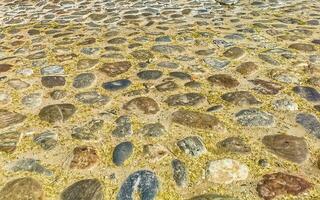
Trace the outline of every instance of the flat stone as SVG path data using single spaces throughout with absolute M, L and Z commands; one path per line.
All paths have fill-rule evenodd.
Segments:
M 60 86 L 64 86 L 66 83 L 66 81 L 64 77 L 62 76 L 45 76 L 41 78 L 41 81 L 42 85 L 48 88 L 51 88 Z
M 279 84 L 274 82 L 272 82 L 260 79 L 253 79 L 255 80 L 250 80 L 248 81 L 255 85 L 254 90 L 255 90 L 262 94 L 270 95 L 274 95 L 280 93 L 278 92 L 284 88 Z
M 140 60 L 147 61 L 154 58 L 154 55 L 152 54 L 153 53 L 147 50 L 136 50 L 132 52 L 131 53 L 131 54 L 135 59 Z
M 215 194 L 204 194 L 202 195 L 197 196 L 190 198 L 192 199 L 187 199 L 190 200 L 237 200 L 239 199 L 228 196 Z
M 296 43 L 289 45 L 289 47 L 287 48 L 295 49 L 295 50 L 307 52 L 314 51 L 316 50 L 314 46 L 310 44 L 300 43 Z
M 151 48 L 152 51 L 168 55 L 176 53 L 180 53 L 184 51 L 185 49 L 183 47 L 176 45 L 156 45 Z
M 91 69 L 95 67 L 99 62 L 97 59 L 82 59 L 78 61 L 77 64 L 77 68 L 78 70 L 82 70 Z
M 64 122 L 70 118 L 76 111 L 76 107 L 72 104 L 52 104 L 54 105 L 49 105 L 42 108 L 39 113 L 39 116 L 41 120 L 46 121 L 50 123 L 60 122 Z
M 172 114 L 172 121 L 175 123 L 192 128 L 207 129 L 220 129 L 224 127 L 223 123 L 217 118 L 214 116 L 198 112 L 184 110 L 180 110 L 175 112 Z
M 240 84 L 238 80 L 237 80 L 231 76 L 227 74 L 216 74 L 209 77 L 208 76 L 208 81 L 214 86 L 219 86 L 227 88 L 232 88 L 236 87 Z
M 218 160 L 210 161 L 207 168 L 206 172 L 206 176 L 208 180 L 208 181 L 219 184 L 229 184 L 236 181 L 246 180 L 249 174 L 249 169 L 247 165 L 241 163 L 236 160 L 230 159 L 221 159 L 223 160 Z
M 227 67 L 230 63 L 230 61 L 226 60 L 222 60 L 222 59 L 207 57 L 209 58 L 205 58 L 204 61 L 206 64 L 215 69 L 223 69 Z
M 191 75 L 188 74 L 184 72 L 180 72 L 176 71 L 175 72 L 171 72 L 170 71 L 169 76 L 183 80 L 191 80 Z
M 249 75 L 256 71 L 258 69 L 258 65 L 257 65 L 253 62 L 248 61 L 250 62 L 245 62 L 240 64 L 236 69 L 236 71 L 243 75 Z
M 175 69 L 179 67 L 180 66 L 176 63 L 175 62 L 163 61 L 164 62 L 159 62 L 157 65 L 158 67 L 171 69 Z
M 116 137 L 124 137 L 130 135 L 132 135 L 132 129 L 131 120 L 129 116 L 123 115 L 125 116 L 121 116 L 115 121 L 116 125 L 116 128 L 112 131 L 112 135 Z
M 229 49 L 223 53 L 224 56 L 231 59 L 239 59 L 244 56 L 245 52 L 244 50 L 238 47 L 233 47 Z
M 307 100 L 307 101 L 314 102 L 320 101 L 320 93 L 314 88 L 307 86 L 295 86 L 293 89 L 294 92 L 299 95 L 303 98 Z
M 55 100 L 59 100 L 67 96 L 67 92 L 64 90 L 55 90 L 51 92 L 50 93 L 50 97 Z
M 25 89 L 31 86 L 30 85 L 30 84 L 26 82 L 19 79 L 11 79 L 7 81 L 7 84 L 11 87 L 16 90 L 20 90 Z
M 194 106 L 199 104 L 203 102 L 204 102 L 205 98 L 202 94 L 196 93 L 186 93 L 184 94 L 177 94 L 169 96 L 164 102 L 168 104 L 170 106 Z
M 301 163 L 306 160 L 308 153 L 308 147 L 304 139 L 300 137 L 293 136 L 281 134 L 277 135 L 268 135 L 263 137 L 262 142 L 263 144 L 275 154 L 280 157 L 293 162 L 300 163 Z
M 40 93 L 31 93 L 31 94 L 24 96 L 21 101 L 23 105 L 24 105 L 29 108 L 34 108 L 39 107 L 42 103 L 42 94 Z
M 129 200 L 133 199 L 134 191 L 134 190 L 138 190 L 139 195 L 142 200 L 154 200 L 159 190 L 159 182 L 156 176 L 153 172 L 146 170 L 141 170 L 133 173 L 129 175 L 127 179 L 125 180 L 120 189 L 117 196 L 117 200 Z
M 78 181 L 69 186 L 62 192 L 60 196 L 61 200 L 76 200 L 74 199 L 83 200 L 103 200 L 104 198 L 103 188 L 102 184 L 99 180 L 95 179 L 84 179 L 79 181 Z
M 124 89 L 130 86 L 133 83 L 130 80 L 126 79 L 122 79 L 113 81 L 110 82 L 106 82 L 102 84 L 102 87 L 107 90 L 111 91 L 115 91 Z
M 298 110 L 298 105 L 292 100 L 286 97 L 287 98 L 277 99 L 272 102 L 272 106 L 273 106 L 275 110 L 289 111 L 293 111 Z
M 256 126 L 261 127 L 270 126 L 274 124 L 274 116 L 266 112 L 260 111 L 259 109 L 253 108 L 249 108 L 251 109 L 246 109 L 242 110 L 235 114 L 235 115 L 237 122 L 243 126 L 256 127 Z
M 278 173 L 267 174 L 263 176 L 263 180 L 260 181 L 257 186 L 257 191 L 260 197 L 261 197 L 266 200 L 270 200 L 278 196 L 285 195 L 293 195 L 295 196 L 299 194 L 304 192 L 312 187 L 312 184 L 302 178 L 288 174 L 280 172 L 276 172 Z
M 161 92 L 170 91 L 176 90 L 178 88 L 178 84 L 177 84 L 173 81 L 167 81 L 158 85 L 156 85 L 156 89 Z
M 8 127 L 13 126 L 17 124 L 22 123 L 26 118 L 27 117 L 21 114 L 9 111 L 4 109 L 0 109 L 0 129 L 2 129 Z
M 77 75 L 74 79 L 73 83 L 73 87 L 78 89 L 82 88 L 86 88 L 91 86 L 94 82 L 96 79 L 96 78 L 95 74 L 91 73 L 84 73 Z
M 64 74 L 64 68 L 62 66 L 56 65 L 51 65 L 53 66 L 49 66 L 41 68 L 40 72 L 41 72 L 42 75 L 46 76 L 55 75 L 59 75 Z
M 225 151 L 232 152 L 243 153 L 247 153 L 251 151 L 251 148 L 246 144 L 245 143 L 240 137 L 229 137 L 217 143 L 217 147 L 224 150 Z
M 25 177 L 21 178 L 18 178 L 6 183 L 2 189 L 1 188 L 0 194 L 1 200 L 30 200 L 43 200 L 45 199 L 44 194 L 44 190 L 43 192 L 42 186 L 38 181 L 30 177 Z
M 302 126 L 308 133 L 313 135 L 319 139 L 320 139 L 320 123 L 317 117 L 311 114 L 307 113 L 299 113 L 296 117 L 296 122 Z
M 26 158 L 24 159 L 18 160 L 10 169 L 15 172 L 21 171 L 25 171 L 34 172 L 48 176 L 54 175 L 53 174 L 53 172 L 47 169 L 40 164 L 37 160 L 30 158 Z
M 246 91 L 235 91 L 237 92 L 232 92 L 226 93 L 221 96 L 222 99 L 226 101 L 234 104 L 239 106 L 252 105 L 257 105 L 262 103 L 256 99 L 250 92 Z
M 191 81 L 184 84 L 185 87 L 194 88 L 201 88 L 201 83 L 196 81 Z
M 137 97 L 124 104 L 123 109 L 135 112 L 137 111 L 147 115 L 151 114 L 155 114 L 160 110 L 159 106 L 157 102 L 151 98 L 147 97 Z
M 177 159 L 173 159 L 175 160 L 172 160 L 171 164 L 173 172 L 173 178 L 175 182 L 178 187 L 183 187 L 183 188 L 187 187 L 188 183 L 188 174 L 187 169 L 185 163 Z
M 225 5 L 233 5 L 238 3 L 240 1 L 238 0 L 218 0 L 219 3 Z
M 50 150 L 54 148 L 57 144 L 58 136 L 56 133 L 48 131 L 44 131 L 46 132 L 43 132 L 34 136 L 33 139 L 33 141 L 39 145 L 40 145 L 41 148 L 45 150 Z
M 0 73 L 9 71 L 13 66 L 10 64 L 0 64 Z
M 204 144 L 199 136 L 190 136 L 178 141 L 177 144 L 180 149 L 187 154 L 194 157 L 197 157 L 201 155 L 206 152 L 206 149 Z
M 92 120 L 80 127 L 74 127 L 71 134 L 72 138 L 82 140 L 91 140 L 96 139 L 98 138 L 97 133 L 102 129 L 104 122 L 103 120 L 98 119 L 94 119 Z
M 156 123 L 152 123 L 144 125 L 140 131 L 142 135 L 150 137 L 158 137 L 164 134 L 166 131 L 165 127 L 162 124 L 158 122 Z
M 75 95 L 76 99 L 80 102 L 86 104 L 93 105 L 91 104 L 104 105 L 111 101 L 110 97 L 103 95 L 102 95 L 95 91 L 90 91 L 88 92 L 82 92 Z
M 152 163 L 158 162 L 160 161 L 169 155 L 169 150 L 164 146 L 160 144 L 148 144 L 143 146 L 143 151 L 145 159 Z
M 157 70 L 144 70 L 146 71 L 142 71 L 137 74 L 138 77 L 143 80 L 155 80 L 161 77 L 163 73 L 161 71 Z
M 21 138 L 21 133 L 15 131 L 12 131 L 8 132 L 0 133 L 0 151 L 8 153 L 13 153 L 16 149 Z
M 118 166 L 119 166 L 123 165 L 126 160 L 132 155 L 133 151 L 133 144 L 130 142 L 122 142 L 115 147 L 113 151 L 113 163 Z
M 88 146 L 80 146 L 73 149 L 73 156 L 69 167 L 72 169 L 87 169 L 92 167 L 98 163 L 99 158 L 97 154 L 97 152 L 94 147 Z
M 131 63 L 127 61 L 119 61 L 121 62 L 104 63 L 100 69 L 100 71 L 101 71 L 107 74 L 108 76 L 113 77 L 117 76 L 126 72 L 130 69 L 131 65 Z

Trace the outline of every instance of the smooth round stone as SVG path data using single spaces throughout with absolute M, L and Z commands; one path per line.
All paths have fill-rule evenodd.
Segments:
M 170 72 L 169 75 L 170 76 L 183 80 L 191 80 L 191 75 L 188 74 L 183 72 Z
M 167 61 L 165 61 L 158 63 L 157 66 L 160 67 L 164 68 L 175 69 L 179 67 L 180 66 L 176 63 Z
M 115 37 L 117 38 L 113 38 L 107 41 L 109 44 L 122 44 L 126 42 L 128 40 L 126 38 L 120 37 Z
M 199 156 L 206 152 L 206 149 L 204 144 L 199 136 L 190 136 L 178 141 L 177 144 L 180 149 L 187 154 L 194 157 L 198 157 Z
M 113 163 L 118 166 L 119 166 L 123 165 L 126 160 L 132 155 L 133 151 L 133 144 L 130 142 L 123 142 L 119 144 L 114 148 L 113 155 Z
M 247 153 L 251 151 L 251 148 L 246 144 L 245 143 L 240 137 L 229 137 L 217 143 L 217 146 L 221 149 L 225 151 L 234 152 L 243 153 Z
M 258 65 L 257 65 L 253 62 L 243 62 L 245 63 L 241 63 L 236 69 L 236 71 L 243 75 L 249 75 L 256 71 L 258 69 Z
M 55 100 L 59 100 L 67 96 L 67 92 L 64 90 L 55 90 L 51 92 L 50 93 L 50 97 Z
M 178 187 L 187 187 L 188 181 L 188 174 L 187 169 L 185 163 L 177 159 L 173 159 L 175 160 L 172 160 L 171 164 L 173 171 L 173 178 L 175 182 Z
M 11 97 L 8 93 L 1 91 L 0 94 L 0 104 L 3 104 L 4 105 L 10 102 L 11 101 Z
M 221 184 L 229 184 L 233 182 L 247 179 L 247 178 L 249 174 L 249 170 L 248 166 L 237 161 L 232 159 L 223 159 L 221 160 L 217 160 L 211 161 L 208 163 L 208 167 L 206 172 L 206 176 L 209 181 L 214 183 Z
M 304 179 L 299 177 L 284 173 L 280 172 L 276 172 L 278 173 L 268 174 L 264 175 L 262 180 L 257 184 L 257 191 L 260 197 L 266 199 L 272 199 L 278 196 L 291 194 L 295 196 L 305 192 L 305 191 L 310 189 L 312 188 L 312 184 Z
M 39 113 L 39 116 L 41 120 L 46 121 L 50 123 L 61 122 L 63 122 L 69 119 L 76 111 L 76 107 L 72 104 L 67 104 L 55 104 L 46 106 L 41 109 Z
M 40 72 L 41 72 L 42 75 L 46 76 L 55 75 L 59 75 L 64 74 L 64 68 L 62 66 L 56 65 L 51 65 L 53 66 L 49 66 L 41 68 Z
M 120 189 L 117 196 L 117 200 L 129 200 L 133 199 L 134 191 L 137 190 L 141 199 L 142 200 L 155 200 L 157 194 L 159 190 L 159 182 L 156 176 L 153 172 L 146 170 L 141 170 L 133 173 L 129 175 L 127 179 L 125 180 Z
M 146 50 L 136 50 L 132 52 L 131 53 L 131 54 L 134 58 L 138 60 L 147 61 L 154 58 L 154 56 L 150 51 Z
M 205 50 L 199 50 L 194 53 L 201 56 L 206 56 L 211 55 L 216 51 L 213 49 L 207 49 Z
M 259 126 L 263 127 L 266 126 L 270 126 L 274 124 L 274 116 L 266 112 L 260 111 L 259 109 L 253 108 L 249 108 L 251 109 L 246 109 L 242 110 L 235 114 L 236 120 L 243 126 L 247 126 L 252 127 Z
M 55 133 L 49 131 L 45 131 L 47 132 L 44 132 L 34 136 L 33 141 L 39 145 L 40 145 L 42 149 L 46 150 L 50 150 L 54 148 L 56 146 L 58 138 L 58 135 Z
M 100 181 L 96 179 L 85 179 L 76 182 L 69 186 L 62 192 L 60 196 L 61 200 L 103 200 L 104 198 L 103 187 Z
M 103 105 L 107 104 L 110 100 L 110 97 L 103 95 L 102 95 L 95 91 L 91 91 L 87 92 L 82 92 L 75 95 L 75 98 L 80 102 L 86 104 L 96 104 Z
M 154 99 L 147 97 L 138 97 L 136 98 L 130 100 L 130 101 L 123 105 L 123 107 L 126 111 L 127 110 L 134 112 L 140 112 L 144 114 L 156 114 L 160 109 L 158 104 Z
M 140 132 L 145 136 L 156 137 L 163 135 L 166 131 L 165 127 L 160 123 L 150 123 L 152 124 L 148 124 L 144 125 Z
M 30 85 L 30 84 L 26 82 L 19 79 L 11 79 L 7 81 L 7 83 L 8 85 L 16 90 L 20 90 L 25 89 L 31 86 Z
M 283 99 L 278 99 L 273 101 L 272 104 L 272 105 L 276 111 L 277 110 L 288 111 L 293 111 L 298 110 L 298 104 L 297 104 L 292 100 L 288 98 L 281 98 Z
M 72 159 L 70 163 L 70 169 L 86 169 L 91 168 L 97 164 L 99 160 L 99 158 L 97 152 L 95 148 L 90 146 L 79 146 L 75 148 L 74 147 Z
M 295 86 L 293 89 L 294 92 L 299 95 L 303 98 L 307 100 L 307 101 L 314 102 L 320 101 L 320 93 L 314 88 L 307 86 Z
M 130 80 L 126 79 L 121 79 L 119 80 L 108 82 L 103 83 L 102 86 L 105 89 L 111 91 L 115 91 L 119 90 L 124 89 L 130 86 L 133 83 Z
M 300 163 L 301 163 L 307 159 L 308 151 L 308 147 L 304 139 L 304 138 L 288 135 L 281 134 L 277 135 L 268 135 L 263 137 L 262 142 L 265 146 L 275 154 L 280 157 L 293 162 Z
M 163 83 L 162 83 L 156 86 L 156 89 L 161 92 L 168 91 L 172 91 L 177 89 L 178 87 L 178 85 L 173 81 L 168 81 Z
M 142 71 L 137 74 L 138 77 L 143 80 L 155 80 L 161 77 L 163 73 L 161 71 L 157 70 L 144 70 L 146 71 Z
M 223 53 L 224 56 L 231 59 L 239 59 L 244 56 L 245 52 L 244 50 L 238 47 L 233 47 L 229 49 Z
M 34 108 L 39 107 L 42 103 L 42 94 L 40 93 L 34 93 L 27 95 L 23 97 L 21 101 L 23 105 L 27 106 L 25 107 Z
M 30 177 L 25 177 L 21 178 L 18 178 L 6 183 L 0 192 L 0 198 L 4 200 L 44 200 L 45 196 L 43 191 L 42 186 L 38 181 Z
M 94 82 L 96 79 L 96 78 L 95 74 L 91 73 L 84 73 L 77 75 L 74 79 L 73 83 L 73 87 L 77 88 L 77 89 L 90 87 Z
M 61 76 L 44 76 L 46 77 L 42 77 L 41 81 L 42 85 L 48 88 L 51 88 L 59 86 L 64 86 L 66 82 L 65 78 Z
M 296 43 L 289 45 L 289 48 L 294 49 L 300 51 L 301 51 L 307 52 L 314 51 L 316 50 L 314 46 L 310 44 L 300 43 Z
M 166 103 L 170 106 L 193 106 L 197 105 L 201 103 L 205 100 L 205 97 L 202 95 L 198 93 L 186 93 L 184 94 L 178 94 L 169 96 L 164 102 Z

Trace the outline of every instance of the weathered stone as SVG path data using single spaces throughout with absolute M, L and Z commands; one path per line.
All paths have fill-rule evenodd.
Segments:
M 205 98 L 204 96 L 198 93 L 186 93 L 184 94 L 178 94 L 169 96 L 164 102 L 168 104 L 170 106 L 194 106 L 199 104 L 203 102 L 204 102 Z
M 298 105 L 292 100 L 288 98 L 281 98 L 283 99 L 278 99 L 273 101 L 272 103 L 273 107 L 277 110 L 289 111 L 293 111 L 298 110 Z
M 263 175 L 263 180 L 262 180 L 258 183 L 257 188 L 257 189 L 259 196 L 266 200 L 270 200 L 278 196 L 283 195 L 289 194 L 292 195 L 297 195 L 304 192 L 312 187 L 312 184 L 302 178 L 280 172 L 276 173 Z
M 0 129 L 1 129 L 18 124 L 23 122 L 26 118 L 27 117 L 21 114 L 9 111 L 4 109 L 0 109 Z
M 63 122 L 69 119 L 76 111 L 76 107 L 72 104 L 56 104 L 52 105 L 49 105 L 44 107 L 40 110 L 39 115 L 40 119 L 46 121 L 50 123 L 61 122 Z
M 0 151 L 8 153 L 13 153 L 16 149 L 19 142 L 21 138 L 21 133 L 17 132 L 3 132 L 5 133 L 0 133 Z
M 26 82 L 19 79 L 11 79 L 7 81 L 7 83 L 8 85 L 16 90 L 22 90 L 27 88 L 30 87 L 30 84 Z
M 12 65 L 10 64 L 0 64 L 0 73 L 9 71 L 12 67 Z
M 259 79 L 254 79 L 249 81 L 255 85 L 254 89 L 262 94 L 273 95 L 278 94 L 279 91 L 283 89 L 283 88 L 280 84 L 273 82 L 263 80 Z
M 117 76 L 128 71 L 131 66 L 131 63 L 127 61 L 119 61 L 121 62 L 105 63 L 104 63 L 100 69 L 100 70 L 108 75 L 108 76 L 113 77 Z
M 226 101 L 234 104 L 239 106 L 250 105 L 257 105 L 262 103 L 256 99 L 250 92 L 246 91 L 235 91 L 237 92 L 232 92 L 226 93 L 221 96 L 222 99 Z
M 140 131 L 144 136 L 157 137 L 163 135 L 166 131 L 165 127 L 160 123 L 159 122 L 157 123 L 153 123 L 144 125 Z
M 176 45 L 156 45 L 151 48 L 152 51 L 157 52 L 168 55 L 176 53 L 180 53 L 184 51 L 185 49 L 183 47 Z
M 73 83 L 73 87 L 77 88 L 77 89 L 90 87 L 94 82 L 96 78 L 96 76 L 92 73 L 84 73 L 77 75 L 74 79 Z
M 208 77 L 208 80 L 212 85 L 217 86 L 221 86 L 227 88 L 232 88 L 236 87 L 240 84 L 236 79 L 231 76 L 227 74 L 218 74 Z
M 163 159 L 169 155 L 169 150 L 164 146 L 160 144 L 146 144 L 148 145 L 144 145 L 143 148 L 144 157 L 149 161 L 153 163 L 157 162 Z
M 131 120 L 129 116 L 121 116 L 115 121 L 116 125 L 116 128 L 112 131 L 112 135 L 118 137 L 124 137 L 132 134 L 133 133 L 132 130 Z
M 97 152 L 93 147 L 87 146 L 80 146 L 73 149 L 73 156 L 71 161 L 70 164 L 70 168 L 73 169 L 87 169 L 92 167 L 98 163 L 99 158 L 97 154 Z
M 316 116 L 312 115 L 313 114 L 303 113 L 299 113 L 296 117 L 296 122 L 302 126 L 306 131 L 307 132 L 311 134 L 320 139 L 320 123 Z
M 246 109 L 242 110 L 235 114 L 236 119 L 241 125 L 246 126 L 252 127 L 256 126 L 260 126 L 262 127 L 266 126 L 270 126 L 274 124 L 274 118 L 271 114 L 258 110 L 260 109 L 253 108 L 249 108 L 251 109 Z
M 21 171 L 25 171 L 34 172 L 48 176 L 54 175 L 53 174 L 53 172 L 47 169 L 40 164 L 37 160 L 30 158 L 27 158 L 19 160 L 11 167 L 10 167 L 14 172 Z
M 161 77 L 162 76 L 162 72 L 158 70 L 145 70 L 147 71 L 142 71 L 137 74 L 138 77 L 143 80 L 155 80 Z
M 314 102 L 320 101 L 320 93 L 314 88 L 306 86 L 295 86 L 293 89 L 294 92 L 299 95 L 303 98 L 305 98 L 307 101 Z
M 242 153 L 247 153 L 251 151 L 251 148 L 246 144 L 244 142 L 240 137 L 229 137 L 217 143 L 217 146 L 222 149 L 226 151 Z
M 126 160 L 132 155 L 133 151 L 133 147 L 134 147 L 132 143 L 130 142 L 122 142 L 115 147 L 113 151 L 113 163 L 119 166 L 123 165 Z
M 258 66 L 253 62 L 252 62 L 248 61 L 250 62 L 245 62 L 240 64 L 236 69 L 236 71 L 243 75 L 249 75 L 256 71 L 258 68 Z
M 42 77 L 41 81 L 42 85 L 48 88 L 51 88 L 59 86 L 64 86 L 66 82 L 65 78 L 61 76 L 45 76 L 43 77 Z
M 244 50 L 238 47 L 233 47 L 229 49 L 223 53 L 224 56 L 228 58 L 234 59 L 238 59 L 244 56 L 245 52 Z
M 173 159 L 175 160 L 172 160 L 171 164 L 173 171 L 173 178 L 175 181 L 177 186 L 182 187 L 187 187 L 188 182 L 188 178 L 187 169 L 184 162 L 181 161 L 177 159 Z
M 67 92 L 64 90 L 55 90 L 50 93 L 51 98 L 55 100 L 59 100 L 67 96 Z
M 35 108 L 40 106 L 42 102 L 42 94 L 40 93 L 31 93 L 31 94 L 24 96 L 21 101 L 23 105 L 24 104 L 27 107 L 31 108 Z
M 23 178 L 18 178 L 6 183 L 0 192 L 0 199 L 3 200 L 44 200 L 45 196 L 43 191 L 42 186 L 39 182 L 34 179 L 30 177 L 25 177 Z
M 217 118 L 214 116 L 198 112 L 184 110 L 180 110 L 175 112 L 172 114 L 172 120 L 174 123 L 181 124 L 181 125 L 193 128 L 206 129 L 220 129 L 224 127 L 223 123 Z
M 95 119 L 85 124 L 81 127 L 76 127 L 72 129 L 72 133 L 71 134 L 72 138 L 76 139 L 85 140 L 97 139 L 99 137 L 96 135 L 98 131 L 102 129 L 104 122 L 103 120 L 95 120 Z
M 154 56 L 150 51 L 146 50 L 136 50 L 132 52 L 131 53 L 131 54 L 135 59 L 147 61 L 154 58 Z
M 76 182 L 71 185 L 64 190 L 61 194 L 60 198 L 62 199 L 60 200 L 76 200 L 74 199 L 81 200 L 103 200 L 104 198 L 103 187 L 100 181 L 96 179 L 85 179 Z
M 168 91 L 172 91 L 178 88 L 178 85 L 173 81 L 169 81 L 162 83 L 156 86 L 156 89 L 161 92 Z
M 102 95 L 95 91 L 90 91 L 88 92 L 82 92 L 75 95 L 76 99 L 80 102 L 82 103 L 92 105 L 90 104 L 104 105 L 111 101 L 110 97 L 103 95 Z
M 294 49 L 299 51 L 303 51 L 307 52 L 314 51 L 316 50 L 314 46 L 310 44 L 299 43 L 296 43 L 289 45 L 289 48 Z
M 187 200 L 237 200 L 239 199 L 228 196 L 215 194 L 203 194 L 205 195 L 201 195 L 193 197 L 190 199 Z
M 144 114 L 155 114 L 160 110 L 159 106 L 157 102 L 151 98 L 147 97 L 137 97 L 124 104 L 123 108 L 126 110 L 132 111 L 134 112 L 136 111 L 141 112 Z
M 97 65 L 99 61 L 96 59 L 82 59 L 78 61 L 77 65 L 77 69 L 80 70 L 90 69 L 96 66 Z
M 197 157 L 206 152 L 206 149 L 204 144 L 199 136 L 189 136 L 177 142 L 177 144 L 181 150 L 185 152 L 185 153 L 190 155 L 191 156 Z
M 46 150 L 50 150 L 54 148 L 56 146 L 58 137 L 57 134 L 49 131 L 45 131 L 47 132 L 44 132 L 34 136 L 33 141 L 41 146 L 42 149 Z

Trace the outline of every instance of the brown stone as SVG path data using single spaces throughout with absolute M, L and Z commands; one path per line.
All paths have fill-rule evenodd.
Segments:
M 289 48 L 295 49 L 295 50 L 308 52 L 310 51 L 314 51 L 316 50 L 314 46 L 310 44 L 299 43 L 296 43 L 289 45 Z
M 276 173 L 263 175 L 263 181 L 262 179 L 259 183 L 258 182 L 257 189 L 259 196 L 266 200 L 270 200 L 276 197 L 276 196 L 289 194 L 292 195 L 297 195 L 307 190 L 312 187 L 312 184 L 302 178 L 280 172 Z
M 262 143 L 275 154 L 283 158 L 293 162 L 300 163 L 301 163 L 306 160 L 308 153 L 308 148 L 306 143 L 304 139 L 300 137 L 293 136 L 281 134 L 277 135 L 270 135 L 264 136 L 263 140 L 262 138 Z
M 0 151 L 7 152 L 5 153 L 10 153 L 14 152 L 17 147 L 18 143 L 19 142 L 21 137 L 21 133 L 17 132 L 6 132 L 4 133 L 0 133 Z
M 44 193 L 42 189 L 42 187 L 40 183 L 34 179 L 30 177 L 26 177 L 22 178 L 19 178 L 11 181 L 5 184 L 5 186 L 1 189 L 0 194 L 0 200 L 43 200 L 44 198 Z
M 236 79 L 231 76 L 227 74 L 218 74 L 208 77 L 208 81 L 213 85 L 220 86 L 227 88 L 232 88 L 237 87 L 240 83 Z
M 79 146 L 81 147 L 76 147 L 73 151 L 73 158 L 70 164 L 70 168 L 73 169 L 85 169 L 89 168 L 93 166 L 97 163 L 99 158 L 96 151 L 93 147 L 87 146 Z
M 259 79 L 254 79 L 249 81 L 255 85 L 254 91 L 255 90 L 263 94 L 272 95 L 274 95 L 278 93 L 283 88 L 280 84 L 273 82 L 268 81 Z
M 66 188 L 61 194 L 61 200 L 103 200 L 104 198 L 103 189 L 102 185 L 100 181 L 96 179 L 85 179 L 74 183 Z
M 123 73 L 127 72 L 131 66 L 131 63 L 127 61 L 119 61 L 121 62 L 104 63 L 100 69 L 101 71 L 105 73 L 109 76 L 114 77 Z
M 245 53 L 246 52 L 242 49 L 238 47 L 233 47 L 229 49 L 223 53 L 224 56 L 232 59 L 238 59 L 242 57 Z
M 50 123 L 61 122 L 63 122 L 70 118 L 75 112 L 76 111 L 76 107 L 72 104 L 55 104 L 53 105 L 49 105 L 44 107 L 40 110 L 39 115 L 40 119 L 46 121 Z
M 12 65 L 8 64 L 0 64 L 0 73 L 3 72 L 9 71 L 11 69 Z
M 257 70 L 258 66 L 253 62 L 245 62 L 241 64 L 236 68 L 236 71 L 243 75 L 249 75 L 255 71 Z
M 125 110 L 134 111 L 139 111 L 143 113 L 144 114 L 156 114 L 160 109 L 158 104 L 154 99 L 147 97 L 139 97 L 135 98 L 126 103 L 123 107 Z
M 197 112 L 184 110 L 180 110 L 175 112 L 172 114 L 172 120 L 174 123 L 181 124 L 181 125 L 193 128 L 206 129 L 219 129 L 223 128 L 223 124 L 219 119 L 214 116 Z
M 224 100 L 228 102 L 232 103 L 236 105 L 242 106 L 247 105 L 254 105 L 261 104 L 261 102 L 256 99 L 250 92 L 246 91 L 234 91 L 236 92 L 231 92 L 223 94 L 221 97 Z
M 27 117 L 23 115 L 18 113 L 8 111 L 4 109 L 0 109 L 0 129 L 8 127 L 12 125 L 14 125 L 23 122 L 26 118 Z

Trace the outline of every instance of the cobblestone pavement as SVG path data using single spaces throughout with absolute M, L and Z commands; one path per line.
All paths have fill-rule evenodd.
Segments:
M 270 199 L 320 200 L 320 92 L 320 0 L 314 0 L 140 0 L 73 0 L 21 1 L 1 0 L 0 8 L 0 200 L 100 200 L 104 199 L 131 200 L 135 199 L 148 200 L 246 200 Z

